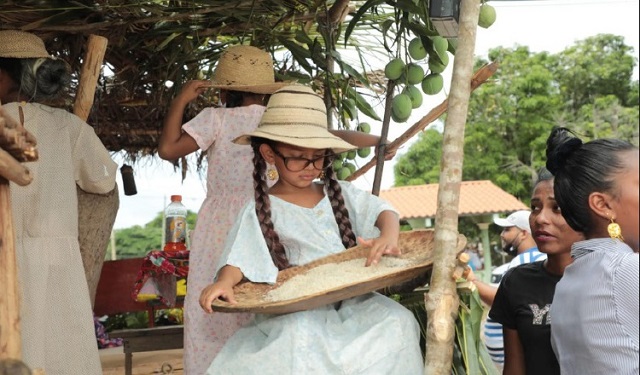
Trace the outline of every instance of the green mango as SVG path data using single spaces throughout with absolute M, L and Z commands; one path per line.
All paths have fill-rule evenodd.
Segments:
M 494 7 L 485 3 L 481 5 L 479 13 L 478 26 L 486 29 L 490 27 L 496 20 L 496 11 Z
M 387 79 L 392 80 L 396 80 L 401 77 L 405 67 L 405 62 L 398 58 L 394 58 L 385 66 L 385 75 Z
M 423 92 L 428 95 L 434 95 L 438 93 L 442 90 L 443 86 L 443 76 L 438 73 L 433 73 L 426 76 L 422 83 L 421 87 Z
M 422 43 L 421 39 L 420 37 L 416 37 L 409 42 L 408 49 L 409 54 L 413 60 L 421 60 L 427 57 L 427 51 Z

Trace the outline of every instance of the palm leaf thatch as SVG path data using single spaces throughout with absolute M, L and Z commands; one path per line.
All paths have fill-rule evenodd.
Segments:
M 110 151 L 125 151 L 131 159 L 155 153 L 162 122 L 170 102 L 184 82 L 193 79 L 205 79 L 209 77 L 218 58 L 229 44 L 252 44 L 274 53 L 278 78 L 317 84 L 320 89 L 328 88 L 331 94 L 328 105 L 341 109 L 340 99 L 348 95 L 355 98 L 359 109 L 372 112 L 354 88 L 365 87 L 380 91 L 385 87 L 383 74 L 370 70 L 365 53 L 391 53 L 385 34 L 389 32 L 389 26 L 379 27 L 383 18 L 399 19 L 393 8 L 379 9 L 380 1 L 368 2 L 366 14 L 356 14 L 356 6 L 363 2 L 306 0 L 91 0 L 3 0 L 0 15 L 0 29 L 17 29 L 32 32 L 45 40 L 48 50 L 68 62 L 77 80 L 81 68 L 86 40 L 91 33 L 107 38 L 108 44 L 92 110 L 88 121 Z M 194 116 L 202 108 L 216 101 L 210 95 L 191 105 L 185 114 L 185 120 Z M 358 53 L 354 63 L 349 63 L 334 48 L 349 44 Z M 349 26 L 349 43 L 345 42 L 343 35 L 350 15 L 357 15 L 357 22 Z M 71 88 L 69 97 L 60 106 L 72 107 L 75 88 Z

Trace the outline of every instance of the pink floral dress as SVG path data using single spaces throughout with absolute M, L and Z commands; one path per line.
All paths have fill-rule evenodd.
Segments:
M 217 265 L 224 248 L 224 244 L 227 234 L 240 210 L 253 196 L 253 152 L 251 147 L 232 143 L 233 139 L 256 128 L 266 107 L 256 105 L 233 108 L 207 108 L 183 126 L 183 130 L 193 137 L 202 150 L 206 150 L 208 162 L 207 175 L 207 195 L 199 211 L 196 226 L 192 235 L 186 297 L 184 310 L 185 324 L 184 359 L 185 373 L 196 375 L 204 374 L 214 358 L 230 336 L 251 319 L 252 314 L 205 313 L 199 305 L 199 297 L 202 289 L 213 281 Z

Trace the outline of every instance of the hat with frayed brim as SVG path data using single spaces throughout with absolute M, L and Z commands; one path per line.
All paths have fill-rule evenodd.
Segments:
M 330 133 L 327 129 L 327 114 L 325 104 L 321 97 L 310 88 L 302 85 L 291 85 L 283 87 L 271 95 L 265 111 L 257 128 L 253 132 L 240 136 L 232 141 L 237 144 L 247 145 L 251 143 L 251 138 L 257 137 L 305 148 L 320 149 L 331 149 L 337 153 L 351 150 L 357 147 Z
M 213 74 L 210 87 L 227 90 L 247 92 L 261 94 L 270 94 L 286 85 L 291 84 L 290 82 L 275 82 L 275 77 L 273 65 L 273 61 L 269 53 L 253 46 L 241 45 L 230 47 L 223 53 L 218 62 Z
M 16 30 L 2 30 L 0 33 L 0 57 L 7 58 L 51 58 L 51 55 L 47 51 L 44 43 L 42 39 L 35 35 L 30 33 Z

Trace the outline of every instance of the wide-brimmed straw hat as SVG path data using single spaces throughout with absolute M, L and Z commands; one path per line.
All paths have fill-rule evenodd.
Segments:
M 228 90 L 256 93 L 259 94 L 270 94 L 282 87 L 292 83 L 280 82 L 275 82 L 275 77 L 273 65 L 273 61 L 269 53 L 256 47 L 244 45 L 230 46 L 221 56 L 215 69 L 213 75 L 211 87 Z
M 51 58 L 51 55 L 47 51 L 44 43 L 42 39 L 35 35 L 30 33 L 16 30 L 2 30 L 0 33 L 0 57 L 9 58 Z
M 258 137 L 305 148 L 320 149 L 333 149 L 334 152 L 339 153 L 357 148 L 357 147 L 330 133 L 327 129 L 327 116 L 326 107 L 322 98 L 309 87 L 301 85 L 290 85 L 284 87 L 272 94 L 270 98 L 265 111 L 257 128 L 252 132 L 241 136 L 233 140 L 234 143 L 246 145 L 251 143 L 251 137 Z

